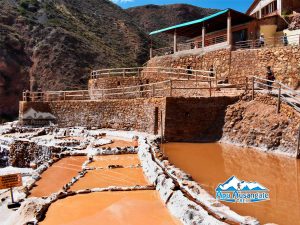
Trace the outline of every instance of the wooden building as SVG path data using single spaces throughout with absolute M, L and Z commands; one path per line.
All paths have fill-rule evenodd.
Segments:
M 265 37 L 269 37 L 282 36 L 283 35 L 282 31 L 287 28 L 288 24 L 284 17 L 293 13 L 294 12 L 300 12 L 300 0 L 255 0 L 249 8 L 246 13 L 247 15 L 255 17 L 259 20 L 259 32 L 265 35 Z
M 162 48 L 164 49 L 158 49 L 154 51 L 150 50 L 150 56 L 162 55 L 185 51 L 209 51 L 227 48 L 231 48 L 236 42 L 244 41 L 257 38 L 257 20 L 253 17 L 242 13 L 232 9 L 227 9 L 204 18 L 169 27 L 159 30 L 151 32 L 150 35 L 154 35 L 162 33 L 167 33 L 173 35 L 174 40 L 172 49 Z M 179 36 L 185 37 L 187 41 L 180 43 L 177 42 Z

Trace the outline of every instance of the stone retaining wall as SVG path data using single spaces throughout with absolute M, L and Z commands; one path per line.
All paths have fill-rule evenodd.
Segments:
M 199 55 L 172 55 L 159 57 L 155 57 L 148 62 L 147 67 L 163 67 L 186 68 L 190 65 L 193 69 L 208 70 L 212 64 L 213 65 L 219 78 L 229 77 L 230 82 L 235 83 L 234 78 L 242 76 L 251 76 L 255 75 L 266 78 L 266 66 L 271 66 L 275 74 L 276 79 L 294 88 L 300 87 L 300 66 L 299 62 L 300 58 L 300 50 L 299 46 L 288 46 L 286 47 L 278 47 L 255 49 L 233 51 L 227 50 L 221 50 Z
M 165 136 L 166 140 L 171 141 L 215 141 L 219 140 L 222 136 L 222 132 L 224 121 L 226 109 L 228 105 L 232 104 L 238 100 L 238 97 L 213 97 L 211 98 L 167 98 L 166 105 L 165 132 Z
M 147 132 L 153 134 L 158 134 L 160 127 L 160 118 L 159 113 L 162 109 L 164 112 L 165 98 L 154 98 L 150 99 L 134 99 L 86 101 L 62 101 L 39 103 L 41 102 L 20 102 L 20 121 L 26 124 L 31 121 L 22 121 L 22 115 L 31 109 L 41 112 L 49 112 L 57 118 L 56 123 L 61 127 L 68 127 L 81 126 L 90 127 L 109 128 L 130 130 L 130 129 Z
M 20 113 L 20 117 L 30 109 L 38 111 L 46 110 L 57 118 L 56 124 L 60 127 L 68 127 L 81 126 L 90 127 L 109 128 L 130 130 L 130 129 L 153 134 L 160 134 L 161 126 L 160 124 L 161 112 L 163 116 L 163 129 L 165 138 L 169 141 L 188 141 L 211 140 L 219 140 L 222 136 L 222 127 L 224 123 L 225 110 L 228 105 L 233 103 L 238 100 L 238 97 L 185 98 L 179 97 L 168 97 L 164 98 L 138 99 L 116 100 L 80 101 L 63 101 L 42 103 L 36 102 L 21 102 Z M 23 121 L 24 124 L 29 121 Z

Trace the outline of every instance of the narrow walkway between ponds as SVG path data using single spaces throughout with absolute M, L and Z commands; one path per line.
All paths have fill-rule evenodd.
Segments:
M 224 183 L 229 178 L 234 175 L 241 180 L 257 182 L 261 184 L 270 190 L 270 201 L 255 203 L 242 204 L 234 203 L 224 203 L 239 214 L 251 216 L 258 218 L 261 224 L 268 223 L 275 223 L 281 225 L 300 225 L 300 161 L 298 160 L 282 156 L 278 156 L 261 152 L 251 149 L 241 148 L 230 145 L 222 144 L 203 144 L 181 143 L 167 143 L 163 148 L 171 163 L 175 164 L 176 167 L 180 168 L 191 175 L 195 181 L 196 181 L 212 195 L 215 197 L 215 190 L 220 183 Z

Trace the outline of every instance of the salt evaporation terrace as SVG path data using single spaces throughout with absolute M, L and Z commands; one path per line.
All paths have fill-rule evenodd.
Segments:
M 91 130 L 84 128 L 16 128 L 13 123 L 7 125 L 0 136 L 2 154 L 6 155 L 9 163 L 17 167 L 8 167 L 1 169 L 1 173 L 7 173 L 21 172 L 23 177 L 23 187 L 15 188 L 15 199 L 21 202 L 21 207 L 15 211 L 8 210 L 6 204 L 10 201 L 9 192 L 5 190 L 0 192 L 2 201 L 0 213 L 1 224 L 34 224 L 38 222 L 42 224 L 115 224 L 139 224 L 141 220 L 145 224 L 253 224 L 258 224 L 257 220 L 251 217 L 240 216 L 225 206 L 219 203 L 189 177 L 166 161 L 159 149 L 159 142 L 155 141 L 158 137 L 144 133 L 108 130 Z M 31 159 L 29 148 L 34 152 L 35 160 Z M 196 192 L 203 197 L 201 201 L 195 197 Z M 123 147 L 114 147 L 118 142 L 118 138 Z M 14 149 L 14 155 L 10 156 L 10 148 Z M 34 169 L 25 169 L 30 166 Z

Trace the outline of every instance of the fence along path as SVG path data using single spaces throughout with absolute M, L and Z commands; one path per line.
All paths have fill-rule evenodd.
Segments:
M 23 101 L 56 101 L 79 100 L 93 100 L 107 98 L 113 99 L 162 97 L 171 96 L 198 97 L 196 96 L 229 96 L 241 94 L 244 91 L 249 89 L 250 82 L 251 78 L 243 77 L 234 78 L 235 84 L 238 80 L 238 85 L 220 85 L 218 78 L 214 71 L 206 71 L 181 68 L 144 67 L 139 67 L 135 68 L 123 68 L 96 70 L 91 73 L 91 79 L 95 79 L 113 76 L 141 76 L 148 73 L 156 73 L 159 75 L 167 74 L 170 79 L 160 82 L 124 87 L 105 89 L 79 90 L 69 91 L 26 92 L 23 93 Z M 287 86 L 277 81 L 273 81 L 273 88 L 272 92 L 267 90 L 270 85 L 267 84 L 268 80 L 254 76 L 252 79 L 252 88 L 253 98 L 255 92 L 260 92 L 266 94 L 270 94 L 278 96 L 278 105 L 279 109 L 282 101 L 292 106 L 296 110 L 300 113 L 300 93 L 293 90 Z
M 253 75 L 252 80 L 252 99 L 256 98 L 255 97 L 255 92 L 257 92 L 265 94 L 270 94 L 277 97 L 278 99 L 277 110 L 278 114 L 280 112 L 280 108 L 281 102 L 284 102 L 293 107 L 296 111 L 300 112 L 300 94 L 299 92 L 294 90 L 278 81 L 273 81 L 273 82 Z

